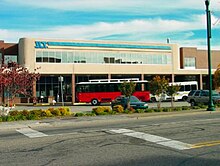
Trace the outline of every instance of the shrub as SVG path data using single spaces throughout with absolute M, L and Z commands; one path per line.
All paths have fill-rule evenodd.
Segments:
M 133 113 L 129 110 L 127 109 L 123 111 L 125 112 L 123 113 L 129 114 Z
M 36 117 L 41 117 L 41 114 L 42 110 L 40 109 L 38 110 L 32 110 L 31 109 L 30 114 Z
M 57 116 L 61 116 L 61 113 L 59 109 L 51 109 L 50 111 L 52 115 Z
M 27 119 L 26 116 L 25 116 L 21 114 L 14 116 L 13 117 L 15 121 L 22 120 L 26 120 Z
M 79 112 L 74 115 L 77 117 L 84 116 L 85 114 L 81 112 Z
M 92 113 L 95 113 L 97 115 L 104 115 L 112 113 L 112 111 L 110 107 L 100 106 L 92 109 Z
M 129 110 L 133 113 L 135 113 L 137 111 L 132 107 L 131 106 Z
M 134 112 L 139 113 L 144 113 L 145 111 L 145 109 L 138 109 Z
M 13 116 L 2 116 L 2 121 L 14 121 L 15 120 Z
M 47 110 L 51 111 L 50 112 L 54 110 L 54 108 L 48 108 Z
M 150 108 L 149 108 L 145 110 L 146 113 L 150 113 L 154 112 L 154 109 Z
M 190 107 L 186 106 L 182 106 L 182 110 L 190 110 Z
M 197 106 L 203 109 L 208 107 L 209 106 L 202 104 L 200 104 Z
M 61 112 L 60 113 L 62 116 L 71 115 L 70 109 L 67 107 L 62 107 L 57 109 Z
M 88 112 L 83 114 L 86 116 L 96 116 L 96 114 L 91 112 Z
M 20 114 L 20 112 L 16 110 L 14 111 L 10 111 L 9 114 L 11 116 L 16 116 Z
M 155 107 L 154 112 L 163 112 L 163 108 L 156 108 Z
M 124 111 L 124 110 L 123 106 L 119 105 L 115 105 L 114 107 L 113 105 L 113 111 L 119 113 L 123 113 Z
M 173 110 L 173 108 L 166 107 L 168 108 L 163 108 L 163 112 L 172 112 Z
M 43 110 L 41 113 L 41 117 L 49 117 L 53 116 L 50 110 Z
M 194 109 L 200 109 L 200 107 L 198 106 L 194 106 L 190 108 Z
M 37 114 L 30 114 L 32 113 L 29 114 L 26 116 L 27 120 L 35 120 L 40 119 L 39 116 L 35 115 Z
M 21 110 L 21 115 L 26 116 L 28 116 L 30 113 L 31 112 L 27 110 L 23 110 L 22 112 Z
M 176 107 L 175 106 L 174 111 L 182 111 L 182 107 Z

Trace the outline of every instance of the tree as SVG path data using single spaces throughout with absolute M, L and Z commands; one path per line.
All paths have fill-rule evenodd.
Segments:
M 128 97 L 128 99 L 127 108 L 130 109 L 130 97 L 135 91 L 136 83 L 133 82 L 133 81 L 129 81 L 127 82 L 123 82 L 119 87 L 120 92 L 127 97 Z
M 156 95 L 159 100 L 158 104 L 157 105 L 159 109 L 161 105 L 161 96 L 164 92 L 165 94 L 169 85 L 169 79 L 166 79 L 164 75 L 162 78 L 160 76 L 156 76 L 153 78 L 154 79 L 150 81 L 150 90 L 151 94 Z
M 214 74 L 214 86 L 217 90 L 220 86 L 220 63 L 217 67 L 217 68 Z
M 4 97 L 4 92 L 8 93 L 7 94 L 8 100 L 8 103 L 10 99 L 13 103 L 13 101 L 16 95 L 22 94 L 26 96 L 31 97 L 32 95 L 32 90 L 34 82 L 38 80 L 40 77 L 39 73 L 36 73 L 37 68 L 33 71 L 35 72 L 31 72 L 26 68 L 14 62 L 11 62 L 7 64 L 3 64 L 0 69 L 0 91 Z M 3 103 L 4 105 L 4 100 Z
M 169 96 L 171 96 L 171 107 L 173 107 L 173 105 L 175 94 L 177 94 L 178 90 L 179 92 L 180 86 L 178 85 L 174 85 L 172 84 L 168 86 L 167 89 L 166 94 Z

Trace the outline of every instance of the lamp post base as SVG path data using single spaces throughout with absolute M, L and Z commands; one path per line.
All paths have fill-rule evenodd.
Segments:
M 207 111 L 215 111 L 215 109 L 214 105 L 209 105 L 207 109 Z

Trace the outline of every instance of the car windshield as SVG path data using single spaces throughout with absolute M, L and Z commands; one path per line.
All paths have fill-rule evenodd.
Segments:
M 131 96 L 130 98 L 130 102 L 140 102 L 140 100 L 135 96 Z

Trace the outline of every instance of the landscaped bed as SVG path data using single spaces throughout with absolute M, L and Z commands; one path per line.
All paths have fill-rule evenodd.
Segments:
M 207 106 L 205 105 L 201 105 L 192 107 L 188 106 L 176 107 L 152 108 L 142 109 L 134 109 L 132 108 L 124 110 L 122 106 L 120 105 L 115 105 L 112 110 L 111 107 L 107 106 L 99 106 L 95 108 L 93 108 L 91 112 L 79 112 L 75 113 L 71 112 L 69 107 L 65 107 L 53 108 L 53 107 L 46 109 L 24 110 L 20 111 L 16 110 L 12 111 L 8 111 L 7 115 L 3 113 L 0 117 L 0 122 L 10 121 L 29 120 L 37 120 L 45 118 L 57 117 L 61 117 L 65 116 L 66 117 L 70 116 L 68 117 L 93 116 L 106 115 L 125 114 L 142 113 L 163 112 L 183 111 L 187 110 L 198 109 L 205 109 L 206 111 Z M 220 107 L 220 105 L 216 105 L 216 107 Z

